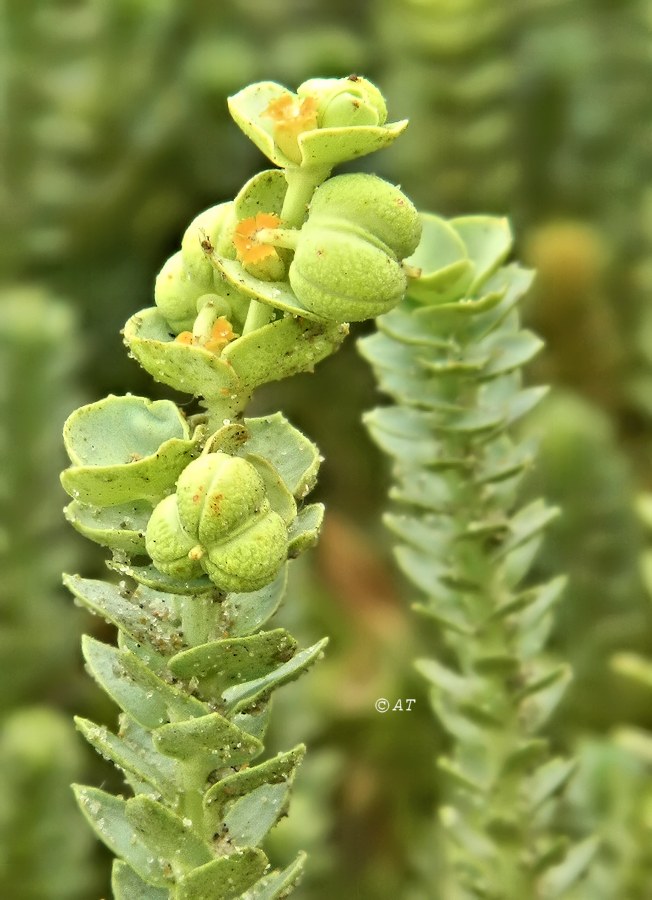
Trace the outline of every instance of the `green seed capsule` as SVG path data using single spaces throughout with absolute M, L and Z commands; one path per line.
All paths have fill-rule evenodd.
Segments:
M 315 192 L 310 205 L 309 223 L 316 226 L 333 221 L 340 226 L 353 230 L 362 237 L 381 246 L 400 260 L 412 254 L 418 245 L 421 235 L 421 219 L 415 207 L 399 188 L 374 175 L 362 174 L 348 174 L 333 177 L 320 186 Z
M 211 249 L 217 250 L 221 255 L 225 255 L 224 251 L 229 249 L 229 241 L 223 241 L 224 233 L 233 227 L 233 202 L 225 202 L 212 207 L 202 212 L 193 220 L 184 233 L 181 244 L 181 253 L 184 266 L 190 278 L 199 283 L 203 284 L 205 292 L 213 289 L 213 268 L 205 252 Z
M 271 509 L 263 480 L 254 467 L 244 459 L 219 452 L 207 454 L 192 462 L 179 477 L 176 493 L 158 504 L 147 528 L 146 547 L 155 565 L 167 574 L 190 578 L 204 571 L 222 591 L 253 591 L 262 587 L 274 578 L 287 555 L 288 542 L 287 527 L 280 516 Z
M 311 79 L 305 82 L 297 90 L 299 97 L 312 96 L 317 100 L 317 110 L 318 126 L 322 128 L 359 126 L 382 126 L 387 120 L 387 108 L 381 92 L 369 81 L 356 75 L 347 78 Z
M 175 495 L 170 495 L 159 503 L 150 517 L 146 533 L 146 550 L 158 569 L 164 573 L 173 577 L 188 579 L 194 578 L 203 573 L 199 562 L 189 556 L 196 543 L 184 530 L 181 524 Z
M 203 561 L 204 568 L 213 582 L 222 586 L 224 590 L 244 592 L 258 590 L 273 579 L 287 557 L 287 530 L 280 516 L 273 512 L 268 512 L 248 527 L 246 531 L 231 540 L 213 547 L 208 553 L 208 558 Z
M 241 528 L 264 507 L 269 508 L 262 479 L 252 465 L 240 457 L 232 457 L 222 453 L 210 453 L 194 461 L 182 472 L 177 485 L 177 497 L 180 519 L 187 532 L 196 535 L 201 544 L 207 546 L 227 539 L 229 535 Z
M 184 266 L 182 252 L 178 251 L 167 260 L 156 279 L 154 295 L 155 303 L 172 330 L 176 333 L 191 329 L 197 314 L 196 303 L 198 298 L 209 290 L 212 285 L 212 281 L 208 284 L 194 280 Z
M 356 174 L 336 176 L 319 187 L 313 197 L 307 222 L 302 229 L 289 274 L 290 283 L 297 297 L 306 308 L 315 314 L 338 321 L 359 321 L 385 313 L 398 303 L 405 294 L 407 279 L 400 261 L 412 253 L 420 240 L 421 224 L 416 208 L 399 189 L 375 176 Z

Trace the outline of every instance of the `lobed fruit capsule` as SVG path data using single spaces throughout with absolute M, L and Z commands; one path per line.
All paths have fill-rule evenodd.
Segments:
M 405 294 L 408 279 L 400 262 L 415 250 L 420 238 L 421 226 L 419 215 L 410 200 L 396 187 L 373 175 L 351 174 L 334 177 L 317 188 L 311 203 L 308 218 L 301 231 L 294 258 L 289 271 L 290 284 L 301 304 L 314 314 L 339 321 L 360 321 L 385 313 L 399 302 Z
M 281 517 L 271 508 L 262 478 L 248 461 L 219 452 L 204 455 L 187 466 L 179 478 L 175 494 L 160 502 L 152 514 L 146 533 L 146 549 L 156 567 L 166 574 L 177 577 L 192 578 L 205 572 L 217 587 L 225 591 L 254 591 L 272 581 L 287 556 L 288 543 L 287 528 Z

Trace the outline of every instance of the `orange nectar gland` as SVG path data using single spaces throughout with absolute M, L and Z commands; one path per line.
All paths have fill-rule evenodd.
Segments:
M 264 229 L 277 229 L 280 225 L 280 219 L 276 214 L 259 213 L 255 216 L 240 221 L 234 231 L 233 242 L 238 259 L 243 263 L 257 263 L 269 258 L 278 256 L 273 245 L 261 243 L 258 238 L 259 232 Z
M 210 337 L 204 340 L 195 338 L 190 331 L 181 332 L 176 338 L 176 342 L 186 345 L 202 346 L 204 349 L 214 353 L 218 353 L 229 343 L 238 336 L 233 332 L 231 324 L 225 317 L 221 316 L 214 323 L 211 329 Z
M 261 115 L 274 120 L 273 132 L 275 140 L 279 148 L 288 158 L 297 163 L 301 163 L 301 155 L 298 144 L 298 137 L 301 133 L 317 128 L 318 119 L 317 114 L 317 100 L 313 95 L 300 99 L 288 93 L 271 102 Z

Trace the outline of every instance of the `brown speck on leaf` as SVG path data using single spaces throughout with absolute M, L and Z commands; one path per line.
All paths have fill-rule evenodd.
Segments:
M 356 74 L 352 74 L 348 76 L 348 80 L 353 81 L 351 82 L 356 82 L 360 80 L 360 76 Z
M 211 241 L 208 236 L 207 233 L 200 229 L 200 245 L 205 252 L 209 253 L 213 252 L 214 248 Z

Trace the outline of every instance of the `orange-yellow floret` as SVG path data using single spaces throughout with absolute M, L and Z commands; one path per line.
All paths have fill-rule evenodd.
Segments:
M 280 219 L 277 215 L 266 213 L 259 213 L 255 216 L 242 220 L 235 229 L 233 243 L 239 260 L 244 263 L 256 263 L 276 255 L 276 251 L 274 247 L 268 244 L 259 243 L 257 235 L 261 229 L 270 228 L 278 228 L 280 224 Z
M 233 330 L 230 322 L 225 317 L 221 316 L 215 322 L 212 327 L 211 334 L 209 338 L 204 345 L 207 350 L 217 353 L 225 346 L 237 337 Z
M 261 114 L 274 120 L 273 132 L 275 141 L 281 150 L 294 162 L 300 162 L 301 156 L 298 143 L 298 136 L 304 132 L 316 129 L 318 125 L 318 105 L 315 97 L 310 96 L 300 99 L 288 93 L 272 101 Z
M 220 316 L 213 324 L 210 335 L 207 339 L 196 337 L 189 331 L 181 332 L 175 339 L 176 342 L 184 345 L 201 347 L 206 350 L 214 353 L 218 353 L 229 343 L 238 337 L 234 332 L 231 324 L 224 316 Z
M 281 124 L 296 126 L 296 132 L 317 128 L 317 99 L 310 95 L 301 100 L 290 94 L 285 94 L 270 103 L 262 114 Z

